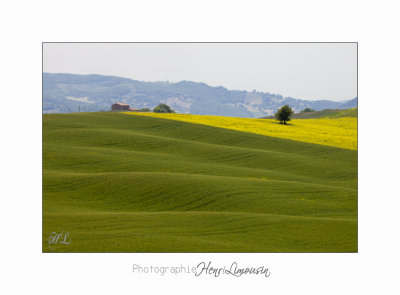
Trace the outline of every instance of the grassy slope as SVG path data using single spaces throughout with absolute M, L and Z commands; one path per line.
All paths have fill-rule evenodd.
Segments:
M 47 238 L 51 232 L 67 231 L 71 233 L 71 244 L 58 246 L 54 251 L 70 252 L 250 252 L 357 252 L 357 151 L 269 137 L 238 131 L 157 118 L 110 113 L 44 114 L 43 122 L 43 251 L 48 251 Z
M 240 118 L 215 116 L 201 115 L 177 114 L 153 113 L 142 113 L 126 112 L 127 115 L 146 116 L 169 119 L 224 128 L 270 136 L 331 146 L 357 150 L 357 119 L 344 117 L 333 120 L 326 118 L 303 120 L 292 120 L 288 125 L 280 124 L 275 119 L 262 119 Z
M 324 116 L 327 118 L 343 118 L 345 117 L 358 118 L 358 108 L 351 108 L 353 109 L 348 109 L 342 110 L 338 112 Z
M 308 112 L 297 113 L 293 114 L 292 118 L 295 119 L 308 119 L 329 118 L 342 118 L 346 117 L 353 118 L 357 118 L 358 116 L 358 108 L 353 108 L 351 109 L 343 109 L 345 110 L 337 109 L 328 109 L 320 111 Z M 274 116 L 268 116 L 267 119 L 274 119 Z
M 298 113 L 293 114 L 293 119 L 311 119 L 324 118 L 330 115 L 332 115 L 341 112 L 341 110 L 337 109 L 326 109 L 326 110 L 310 112 L 306 112 Z

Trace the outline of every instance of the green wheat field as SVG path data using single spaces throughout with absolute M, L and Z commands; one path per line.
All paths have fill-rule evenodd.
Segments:
M 43 115 L 43 252 L 357 252 L 357 150 L 299 141 L 218 127 L 150 116 L 140 116 L 109 112 L 93 113 L 51 114 Z M 48 238 L 52 233 L 69 232 L 70 243 L 49 247 Z M 287 128 L 300 128 L 294 119 Z

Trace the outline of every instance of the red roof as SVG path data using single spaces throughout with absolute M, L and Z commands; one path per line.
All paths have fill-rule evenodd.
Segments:
M 130 106 L 128 104 L 122 103 L 116 103 L 113 105 L 127 105 Z

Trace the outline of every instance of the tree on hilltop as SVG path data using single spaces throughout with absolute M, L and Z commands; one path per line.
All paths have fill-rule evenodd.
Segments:
M 158 113 L 174 113 L 174 110 L 169 107 L 168 105 L 162 103 L 160 104 L 153 109 L 153 112 Z
M 280 121 L 280 123 L 287 124 L 286 122 L 291 120 L 291 117 L 294 112 L 291 107 L 287 106 L 289 105 L 284 105 L 279 109 L 275 115 L 276 120 Z

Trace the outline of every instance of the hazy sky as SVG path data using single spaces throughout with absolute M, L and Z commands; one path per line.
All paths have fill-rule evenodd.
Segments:
M 120 76 L 145 81 L 166 81 L 177 82 L 183 80 L 189 80 L 199 82 L 204 82 L 212 86 L 223 86 L 229 89 L 264 91 L 307 100 L 326 99 L 338 101 L 351 99 L 357 96 L 357 43 L 44 43 L 43 48 L 43 72 L 58 73 L 97 74 Z

